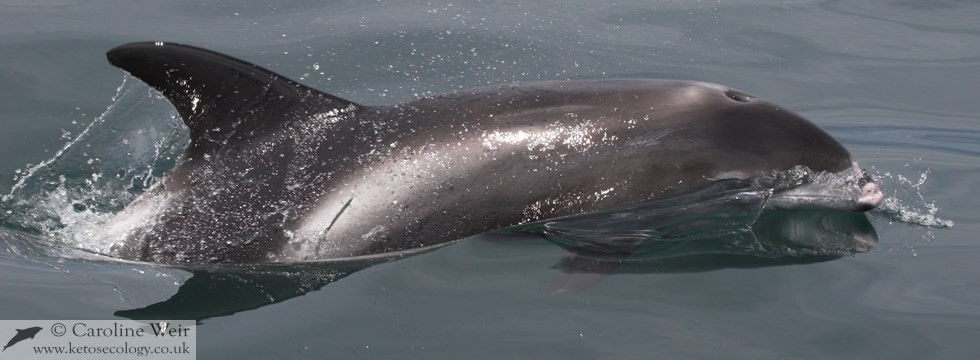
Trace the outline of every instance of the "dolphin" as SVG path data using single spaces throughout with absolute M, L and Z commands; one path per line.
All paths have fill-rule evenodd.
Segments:
M 43 329 L 40 327 L 32 327 L 24 329 L 17 329 L 16 335 L 8 341 L 7 345 L 4 346 L 2 351 L 4 351 L 8 348 L 20 342 L 29 338 L 32 339 L 36 336 L 36 334 Z
M 882 193 L 841 144 L 811 122 L 778 105 L 726 86 L 697 81 L 630 79 L 534 82 L 493 86 L 422 98 L 394 105 L 372 106 L 355 103 L 305 86 L 256 65 L 205 49 L 167 42 L 141 42 L 118 46 L 107 53 L 108 61 L 162 93 L 176 109 L 190 133 L 190 142 L 180 161 L 167 175 L 105 224 L 105 232 L 115 244 L 112 254 L 128 259 L 166 263 L 252 263 L 340 258 L 424 248 L 501 228 L 677 196 L 729 178 L 758 181 L 772 187 L 771 207 L 865 211 L 882 203 Z M 839 174 L 845 181 L 817 181 L 823 174 Z

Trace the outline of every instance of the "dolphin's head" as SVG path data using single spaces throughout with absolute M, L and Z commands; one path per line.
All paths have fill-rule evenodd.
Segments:
M 669 93 L 658 93 L 659 99 L 666 99 L 681 120 L 674 124 L 677 134 L 685 132 L 684 141 L 671 145 L 685 150 L 683 166 L 691 164 L 694 174 L 705 172 L 705 167 L 710 167 L 708 179 L 757 179 L 773 187 L 774 191 L 769 207 L 801 209 L 834 209 L 850 211 L 865 211 L 881 205 L 883 196 L 879 187 L 868 174 L 858 166 L 847 149 L 829 134 L 808 120 L 786 108 L 741 91 L 717 84 L 701 82 L 676 82 L 663 87 L 669 89 Z

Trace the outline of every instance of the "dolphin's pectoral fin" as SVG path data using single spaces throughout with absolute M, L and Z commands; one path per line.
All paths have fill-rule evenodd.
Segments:
M 108 51 L 107 56 L 110 63 L 128 72 L 162 93 L 176 108 L 191 132 L 191 152 L 203 153 L 211 150 L 233 137 L 246 138 L 270 123 L 266 119 L 272 117 L 278 122 L 311 117 L 298 115 L 313 115 L 332 111 L 350 111 L 357 108 L 356 104 L 302 85 L 256 65 L 205 49 L 178 44 L 159 42 L 141 42 L 123 45 Z

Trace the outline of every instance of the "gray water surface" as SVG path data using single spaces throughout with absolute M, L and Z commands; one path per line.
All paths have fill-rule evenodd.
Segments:
M 51 254 L 36 236 L 17 232 L 38 219 L 5 220 L 0 228 L 0 319 L 61 319 L 177 315 L 201 318 L 198 359 L 287 358 L 609 358 L 778 359 L 788 358 L 939 359 L 973 358 L 980 353 L 980 273 L 975 269 L 980 252 L 976 189 L 980 182 L 980 101 L 976 101 L 980 70 L 980 5 L 970 1 L 602 1 L 522 2 L 465 0 L 449 3 L 426 1 L 312 1 L 252 2 L 0 0 L 0 193 L 9 194 L 21 171 L 50 158 L 114 105 L 133 107 L 132 127 L 169 129 L 172 112 L 143 86 L 106 62 L 104 51 L 129 41 L 162 40 L 198 45 L 242 58 L 319 89 L 363 104 L 389 104 L 462 88 L 519 81 L 638 77 L 704 80 L 729 85 L 793 109 L 833 134 L 877 177 L 898 206 L 926 219 L 911 220 L 871 213 L 879 241 L 871 251 L 830 261 L 748 262 L 716 257 L 624 268 L 577 291 L 557 291 L 568 274 L 561 271 L 562 250 L 542 240 L 515 241 L 506 235 L 483 235 L 398 261 L 251 269 L 179 269 Z M 947 230 L 921 226 L 931 213 L 956 225 Z M 108 139 L 126 123 L 94 127 L 98 139 Z M 106 151 L 109 145 L 90 140 L 75 153 Z M 60 160 L 60 170 L 82 172 L 87 165 Z M 122 100 L 112 100 L 118 89 L 133 92 Z

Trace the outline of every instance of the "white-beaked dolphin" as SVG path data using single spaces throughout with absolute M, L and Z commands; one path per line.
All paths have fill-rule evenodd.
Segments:
M 147 42 L 121 45 L 107 53 L 108 60 L 153 87 L 170 100 L 190 130 L 191 141 L 182 159 L 161 181 L 107 223 L 107 232 L 119 239 L 118 257 L 166 263 L 287 261 L 334 258 L 408 250 L 443 243 L 495 229 L 669 197 L 698 189 L 718 180 L 763 178 L 804 166 L 814 173 L 848 174 L 853 180 L 829 185 L 802 180 L 774 185 L 771 206 L 865 211 L 880 204 L 883 195 L 840 143 L 810 122 L 784 108 L 725 86 L 695 81 L 627 79 L 534 82 L 473 89 L 386 106 L 364 106 L 309 88 L 258 66 L 205 49 L 171 43 Z

